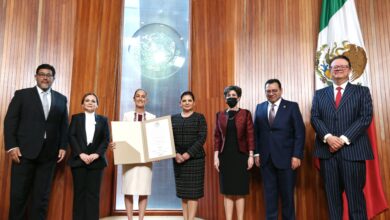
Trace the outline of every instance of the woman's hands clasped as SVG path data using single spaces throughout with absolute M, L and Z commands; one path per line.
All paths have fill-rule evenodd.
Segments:
M 83 153 L 82 152 L 79 156 L 82 161 L 86 164 L 88 165 L 90 164 L 95 160 L 99 158 L 99 155 L 96 153 L 90 154 L 90 155 Z

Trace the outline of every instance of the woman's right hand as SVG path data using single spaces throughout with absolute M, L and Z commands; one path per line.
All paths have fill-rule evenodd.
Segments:
M 175 156 L 176 163 L 180 163 L 179 164 L 184 162 L 185 160 L 181 154 L 177 153 L 176 154 L 176 158 Z
M 79 156 L 82 161 L 86 164 L 88 165 L 89 164 L 92 162 L 92 160 L 91 162 L 92 158 L 90 158 L 90 156 L 84 153 L 81 153 Z
M 116 145 L 116 143 L 115 142 L 111 142 L 110 141 L 109 146 L 111 149 L 111 150 L 115 149 Z
M 218 154 L 215 154 L 214 157 L 214 166 L 217 171 L 218 173 L 219 171 L 219 159 Z

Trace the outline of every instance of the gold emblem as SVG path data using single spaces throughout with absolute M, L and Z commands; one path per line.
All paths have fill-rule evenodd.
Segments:
M 352 82 L 360 77 L 363 73 L 367 63 L 367 58 L 365 50 L 361 47 L 354 44 L 352 44 L 347 41 L 343 41 L 342 43 L 336 42 L 333 43 L 333 47 L 331 47 L 327 44 L 322 45 L 316 53 L 316 58 L 315 69 L 316 73 L 320 78 L 323 83 L 328 85 L 332 84 L 331 75 L 329 67 L 329 63 L 332 58 L 336 56 L 343 55 L 347 56 L 350 60 L 352 67 L 350 78 L 351 83 Z

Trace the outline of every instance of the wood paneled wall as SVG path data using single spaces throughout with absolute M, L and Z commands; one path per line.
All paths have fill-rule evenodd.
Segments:
M 213 167 L 213 147 L 212 138 L 216 112 L 226 107 L 223 100 L 223 88 L 228 85 L 237 84 L 243 88 L 242 107 L 253 111 L 257 103 L 264 101 L 263 84 L 268 78 L 280 78 L 284 88 L 284 98 L 293 100 L 299 103 L 306 125 L 307 133 L 305 159 L 298 173 L 296 196 L 297 219 L 327 219 L 327 212 L 321 180 L 312 163 L 314 132 L 309 123 L 311 101 L 314 90 L 314 56 L 316 45 L 321 1 L 303 0 L 265 1 L 245 0 L 191 0 L 191 88 L 195 93 L 197 100 L 197 111 L 204 113 L 207 119 L 209 130 L 205 148 L 207 153 L 206 170 L 205 197 L 199 203 L 199 216 L 208 219 L 224 219 L 223 199 L 219 192 L 218 176 Z M 53 88 L 69 97 L 70 114 L 81 111 L 80 100 L 83 94 L 88 91 L 96 92 L 100 99 L 99 112 L 115 120 L 118 100 L 120 65 L 120 45 L 123 1 L 97 0 L 84 1 L 70 0 L 31 0 L 27 3 L 23 0 L 0 0 L 0 115 L 0 132 L 3 132 L 3 119 L 14 90 L 35 85 L 34 72 L 37 65 L 44 62 L 54 64 L 58 73 Z M 372 91 L 375 111 L 379 158 L 386 198 L 390 199 L 390 139 L 390 113 L 389 109 L 390 97 L 389 57 L 390 47 L 390 17 L 387 13 L 390 9 L 390 3 L 386 0 L 376 0 L 372 1 L 356 0 L 356 4 L 369 59 L 372 76 Z M 58 168 L 55 177 L 48 215 L 48 219 L 71 219 L 72 193 L 72 181 L 69 168 L 63 162 Z M 257 168 L 252 170 L 251 193 L 246 200 L 247 207 L 245 219 L 259 219 L 264 213 L 261 179 Z M 5 152 L 0 150 L 0 193 L 3 197 L 0 207 L 0 219 L 7 219 L 9 206 L 10 162 Z M 105 170 L 101 198 L 101 216 L 111 215 L 114 199 L 114 168 L 112 164 Z M 388 211 L 375 218 L 379 220 L 390 219 L 390 212 Z M 0 134 L 0 148 L 3 149 L 3 136 Z M 112 155 L 109 151 L 108 157 L 112 162 Z
M 195 110 L 202 113 L 206 116 L 208 127 L 207 140 L 204 147 L 206 151 L 205 196 L 199 203 L 199 216 L 208 219 L 221 219 L 224 210 L 222 197 L 219 193 L 219 178 L 213 166 L 213 155 L 214 153 L 212 141 L 213 137 L 213 125 L 215 121 L 215 113 L 222 108 L 224 102 L 223 97 L 223 90 L 224 86 L 234 83 L 234 41 L 234 28 L 231 10 L 234 8 L 234 1 L 229 1 L 219 0 L 215 1 L 199 0 L 193 0 L 191 7 L 191 64 L 190 87 L 195 94 L 197 106 Z

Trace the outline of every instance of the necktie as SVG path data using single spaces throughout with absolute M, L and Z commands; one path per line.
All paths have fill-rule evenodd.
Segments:
M 43 110 L 44 110 L 45 119 L 47 119 L 49 111 L 48 93 L 49 92 L 43 92 L 42 97 Z
M 337 95 L 336 93 L 336 98 L 335 103 L 336 109 L 337 109 L 340 103 L 342 96 L 342 92 L 341 94 L 342 87 L 337 87 L 336 90 L 338 90 Z
M 269 118 L 268 116 L 269 122 L 269 124 L 272 125 L 275 118 L 275 111 L 274 107 L 277 105 L 274 104 L 273 103 L 269 112 Z

